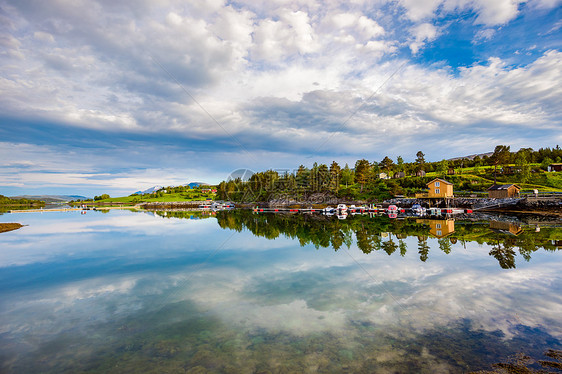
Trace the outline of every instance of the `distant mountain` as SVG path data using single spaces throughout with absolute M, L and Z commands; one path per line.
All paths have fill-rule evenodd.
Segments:
M 191 188 L 202 186 L 209 186 L 210 184 L 202 182 L 190 182 L 190 183 L 186 185 L 189 186 Z
M 37 200 L 44 201 L 50 203 L 67 202 L 72 200 L 76 201 L 77 200 L 87 200 L 92 198 L 90 198 L 78 195 L 21 195 L 19 196 L 12 196 L 11 199 L 20 199 L 22 198 L 30 200 Z
M 147 189 L 143 191 L 138 191 L 134 193 L 133 194 L 133 195 L 137 195 L 153 193 L 165 188 L 166 187 L 160 186 L 154 186 L 152 187 Z M 210 184 L 202 182 L 191 182 L 189 183 L 181 185 L 184 186 L 188 186 L 191 188 L 202 186 L 209 186 Z M 175 186 L 171 186 L 169 187 L 173 187 Z
M 154 186 L 152 187 L 142 191 L 138 191 L 134 193 L 136 195 L 147 194 L 156 192 L 165 188 L 161 186 Z
M 463 159 L 467 159 L 472 160 L 476 157 L 478 157 L 482 158 L 485 156 L 491 157 L 490 156 L 495 152 L 488 152 L 486 153 L 475 154 L 471 155 L 465 156 L 448 159 L 448 161 L 453 161 Z

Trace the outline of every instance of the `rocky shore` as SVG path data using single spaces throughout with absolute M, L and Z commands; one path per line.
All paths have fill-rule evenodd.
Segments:
M 502 199 L 484 198 L 472 198 L 459 197 L 448 200 L 449 206 L 460 208 L 468 208 L 476 211 L 505 212 L 554 215 L 562 217 L 562 197 L 546 198 L 506 198 Z M 370 201 L 339 199 L 331 196 L 320 195 L 311 195 L 305 199 L 286 198 L 280 199 L 274 199 L 270 201 L 245 203 L 235 203 L 236 207 L 243 208 L 251 208 L 257 206 L 265 208 L 270 207 L 291 207 L 300 208 L 307 207 L 322 208 L 329 205 L 334 207 L 338 204 L 355 205 L 363 205 L 374 204 Z M 189 201 L 187 202 L 154 202 L 142 204 L 138 207 L 148 210 L 196 209 L 201 205 L 210 201 Z M 375 205 L 385 207 L 392 204 L 407 208 L 415 204 L 427 206 L 427 200 L 411 198 L 394 198 Z M 446 207 L 445 201 L 432 203 L 437 207 Z

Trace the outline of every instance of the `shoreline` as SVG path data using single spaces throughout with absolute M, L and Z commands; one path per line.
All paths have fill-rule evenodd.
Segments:
M 24 226 L 25 225 L 23 225 L 19 223 L 0 223 L 0 233 L 12 231 L 19 229 Z

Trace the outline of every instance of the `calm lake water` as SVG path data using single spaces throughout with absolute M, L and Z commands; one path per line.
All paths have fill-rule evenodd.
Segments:
M 215 216 L 181 212 L 139 213 L 125 211 L 89 212 L 83 216 L 80 212 L 62 212 L 7 214 L 0 216 L 1 222 L 19 222 L 29 226 L 0 235 L 0 372 L 7 373 L 267 373 L 310 372 L 421 373 L 467 372 L 487 368 L 521 351 L 540 360 L 545 350 L 562 348 L 562 223 L 523 224 L 501 218 L 476 222 L 421 219 L 392 220 L 386 217 L 350 217 L 344 221 L 333 217 L 257 215 L 244 211 L 220 212 Z

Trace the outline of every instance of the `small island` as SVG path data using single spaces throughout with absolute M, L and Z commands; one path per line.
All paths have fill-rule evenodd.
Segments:
M 0 223 L 0 233 L 7 232 L 19 229 L 19 228 L 23 227 L 23 225 L 19 223 Z

